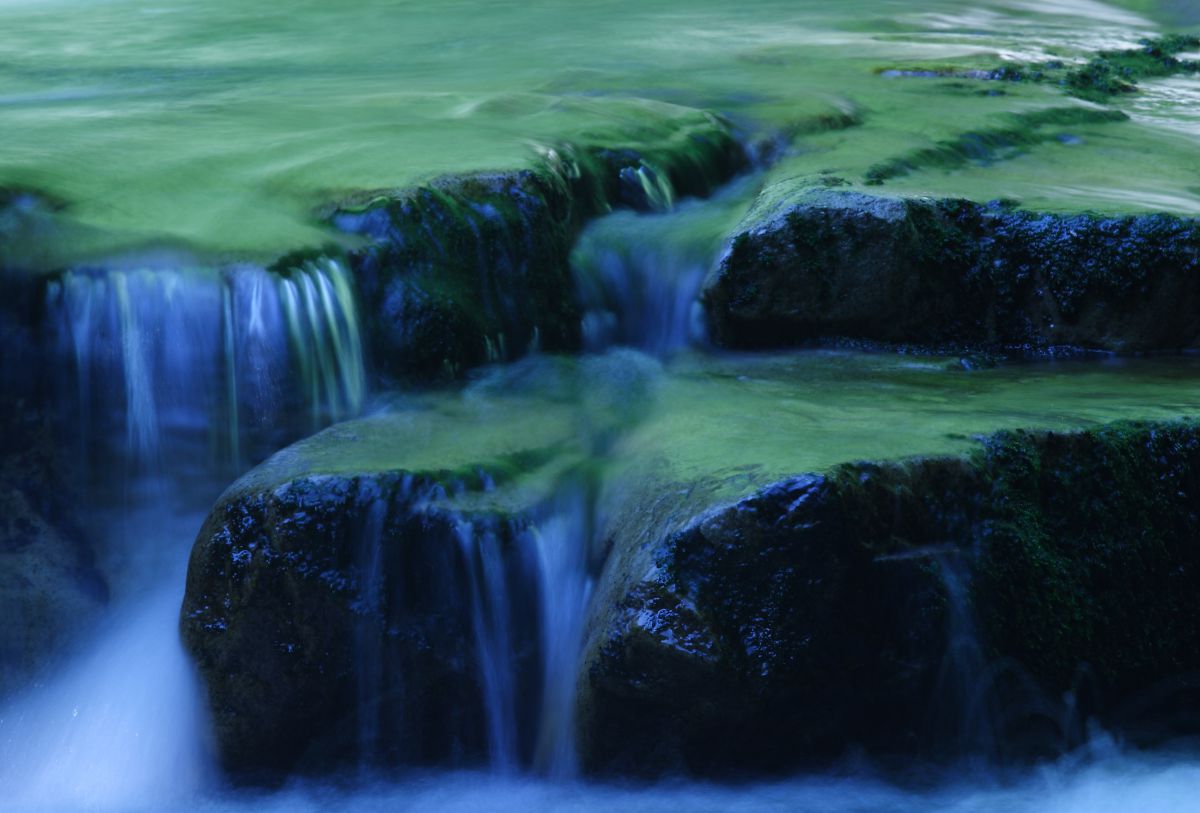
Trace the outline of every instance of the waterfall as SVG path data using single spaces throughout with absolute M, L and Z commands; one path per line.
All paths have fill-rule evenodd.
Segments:
M 574 739 L 574 708 L 577 667 L 581 654 L 585 615 L 592 586 L 588 565 L 591 534 L 590 506 L 582 489 L 569 486 L 559 489 L 537 523 L 520 532 L 510 556 L 518 558 L 516 569 L 509 566 L 500 534 L 486 523 L 459 522 L 459 538 L 469 575 L 472 619 L 487 727 L 490 760 L 494 771 L 511 772 L 520 765 L 519 744 L 523 740 L 518 709 L 520 693 L 540 684 L 532 768 L 542 774 L 564 779 L 578 773 Z M 513 628 L 518 614 L 515 592 L 538 595 L 537 630 L 539 654 L 538 675 L 522 675 L 516 651 L 519 631 Z
M 588 255 L 576 254 L 576 277 L 585 310 L 583 333 L 587 349 L 598 352 L 614 345 L 629 345 L 660 356 L 703 340 L 704 335 L 703 314 L 696 299 L 711 263 L 706 259 L 680 256 L 645 245 L 603 245 L 597 240 L 587 247 Z
M 339 262 L 319 258 L 277 275 L 251 265 L 223 269 L 146 269 L 67 272 L 49 286 L 47 303 L 57 344 L 75 372 L 70 403 L 79 410 L 76 424 L 84 447 L 113 436 L 118 425 L 124 438 L 123 448 L 99 451 L 120 454 L 137 470 L 155 470 L 164 455 L 207 442 L 214 458 L 238 468 L 292 436 L 359 413 L 365 400 L 366 376 L 358 316 L 349 275 Z
M 502 773 L 512 773 L 518 765 L 517 670 L 513 651 L 512 616 L 502 542 L 494 530 L 486 526 L 478 528 L 472 523 L 460 521 L 457 526 L 457 532 L 468 574 L 473 633 L 476 641 L 476 654 L 487 723 L 487 737 L 490 761 L 495 770 Z
M 647 212 L 622 211 L 597 220 L 586 229 L 572 254 L 571 263 L 578 298 L 584 310 L 582 329 L 587 350 L 600 352 L 614 345 L 630 346 L 662 357 L 706 340 L 703 310 L 698 300 L 706 277 L 719 260 L 723 240 L 742 213 L 756 181 L 754 175 L 735 182 L 710 199 L 677 202 L 658 186 L 659 178 L 651 172 L 628 170 L 621 180 L 644 190 L 647 200 L 654 202 Z
M 542 649 L 543 691 L 535 763 L 537 771 L 559 778 L 572 777 L 578 770 L 574 734 L 574 702 L 586 612 L 592 589 L 592 581 L 588 565 L 591 537 L 591 506 L 583 489 L 572 487 L 556 495 L 549 516 L 530 532 L 537 554 L 541 604 L 540 620 Z
M 366 373 L 353 290 L 346 270 L 333 260 L 315 260 L 278 275 L 250 265 L 223 269 L 119 269 L 66 272 L 46 288 L 49 337 L 73 374 L 67 382 L 63 422 L 78 431 L 82 463 L 92 462 L 98 483 L 120 488 L 85 514 L 100 559 L 105 562 L 116 608 L 97 630 L 90 653 L 0 709 L 0 796 L 29 809 L 130 808 L 185 799 L 204 789 L 211 771 L 205 715 L 198 687 L 178 637 L 178 615 L 188 551 L 206 510 L 234 471 L 298 434 L 358 413 L 365 399 Z M 366 535 L 379 539 L 383 509 L 372 513 Z

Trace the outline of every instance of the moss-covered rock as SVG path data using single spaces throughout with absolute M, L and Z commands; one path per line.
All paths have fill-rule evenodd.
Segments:
M 205 682 L 221 761 L 234 774 L 328 769 L 352 759 L 446 764 L 481 761 L 488 751 L 481 670 L 473 636 L 469 562 L 460 537 L 462 523 L 487 524 L 508 568 L 520 567 L 514 552 L 520 527 L 500 517 L 458 514 L 429 507 L 433 482 L 397 474 L 352 477 L 318 476 L 294 480 L 276 489 L 226 496 L 210 515 L 193 550 L 182 617 L 183 637 Z
M 485 671 L 477 638 L 479 618 L 510 626 L 511 675 L 524 700 L 537 697 L 537 600 L 527 528 L 532 510 L 558 475 L 564 446 L 569 446 L 575 427 L 552 402 L 535 409 L 520 396 L 521 383 L 509 381 L 502 394 L 503 410 L 475 412 L 477 399 L 386 414 L 338 425 L 283 450 L 231 486 L 211 512 L 193 545 L 181 618 L 182 635 L 206 687 L 222 765 L 237 775 L 327 770 L 352 760 L 413 764 L 479 764 L 489 755 Z M 504 606 L 480 605 L 483 580 L 508 599 Z
M 1070 95 L 1100 103 L 1111 101 L 1114 96 L 1138 92 L 1138 80 L 1167 77 L 1180 74 L 1193 74 L 1200 71 L 1200 61 L 1179 57 L 1184 53 L 1200 50 L 1200 36 L 1173 34 L 1162 37 L 1142 39 L 1137 48 L 1101 50 L 1085 56 L 1082 62 L 1068 63 L 1058 59 L 1026 64 L 1009 63 L 998 67 L 947 65 L 908 66 L 897 68 L 881 68 L 876 73 L 892 77 L 949 78 L 1003 82 L 1033 82 L 1057 85 Z
M 634 138 L 627 145 L 563 146 L 545 151 L 535 168 L 516 172 L 452 176 L 413 190 L 363 196 L 342 206 L 331 218 L 340 229 L 368 237 L 370 244 L 352 255 L 366 312 L 375 362 L 386 374 L 414 378 L 452 377 L 487 360 L 517 358 L 534 345 L 553 350 L 575 350 L 580 344 L 580 313 L 569 269 L 570 250 L 585 220 L 619 206 L 647 209 L 668 208 L 677 196 L 707 195 L 745 165 L 747 157 L 725 123 L 705 115 L 688 124 Z
M 969 743 L 1040 754 L 1072 742 L 1070 727 L 1092 713 L 1124 731 L 1146 720 L 1145 707 L 1130 715 L 1122 704 L 1159 681 L 1187 677 L 1200 668 L 1200 634 L 1190 621 L 1200 609 L 1200 516 L 1193 505 L 1200 488 L 1200 426 L 1188 423 L 1120 424 L 1081 433 L 1010 432 L 993 436 L 969 458 L 939 458 L 882 464 L 859 463 L 779 482 L 727 507 L 710 509 L 682 529 L 646 543 L 636 555 L 615 555 L 597 606 L 581 680 L 579 744 L 590 771 L 715 773 L 784 769 L 860 746 L 881 754 L 962 749 L 966 728 L 985 726 L 988 734 Z M 1194 696 L 1165 697 L 1176 732 L 1195 729 Z M 1082 669 L 1091 676 L 1085 696 L 1060 717 Z M 966 664 L 954 651 L 968 630 L 978 661 Z
M 956 200 L 874 197 L 851 191 L 791 189 L 786 184 L 767 190 L 735 236 L 722 263 L 706 285 L 704 299 L 715 340 L 729 346 L 790 345 L 827 337 L 860 338 L 888 342 L 928 344 L 957 343 L 998 348 L 1065 345 L 1121 351 L 1193 348 L 1200 342 L 1200 327 L 1192 316 L 1200 304 L 1200 228 L 1195 220 L 1166 215 L 1114 217 L 1042 214 Z

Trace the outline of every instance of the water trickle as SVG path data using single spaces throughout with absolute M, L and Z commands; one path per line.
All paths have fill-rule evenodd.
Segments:
M 942 717 L 939 727 L 949 728 L 954 732 L 946 739 L 953 742 L 960 753 L 995 753 L 994 733 L 990 726 L 993 717 L 985 711 L 986 696 L 980 693 L 986 662 L 971 608 L 967 567 L 958 551 L 948 550 L 934 555 L 947 603 L 947 649 L 939 678 L 938 699 L 933 705 Z
M 517 668 L 514 657 L 512 627 L 512 614 L 502 541 L 492 528 L 462 521 L 457 524 L 457 533 L 468 573 L 472 620 L 487 726 L 488 751 L 492 767 L 500 773 L 512 773 L 518 766 Z
M 279 275 L 249 265 L 218 271 L 204 269 L 69 271 L 49 287 L 48 306 L 60 347 L 74 369 L 72 406 L 78 404 L 78 426 L 84 448 L 113 435 L 118 426 L 125 445 L 119 451 L 136 469 L 156 469 L 164 454 L 201 442 L 208 443 L 214 457 L 238 468 L 277 446 L 290 435 L 354 415 L 362 409 L 366 388 L 364 356 L 353 290 L 346 270 L 334 260 L 315 260 Z M 299 412 L 306 416 L 301 426 L 292 418 Z
M 747 176 L 708 200 L 691 200 L 675 205 L 670 201 L 648 213 L 622 211 L 597 221 L 585 231 L 572 255 L 572 268 L 578 295 L 584 309 L 583 330 L 586 349 L 599 352 L 614 345 L 627 345 L 662 356 L 706 340 L 703 311 L 698 300 L 706 277 L 718 262 L 722 241 L 744 209 L 756 179 Z M 643 184 L 650 184 L 652 176 L 640 177 Z
M 356 631 L 355 649 L 357 658 L 356 669 L 358 700 L 358 749 L 360 765 L 368 769 L 378 756 L 381 737 L 379 699 L 383 695 L 384 675 L 384 662 L 382 648 L 382 633 L 378 626 L 383 615 L 384 603 L 384 528 L 387 515 L 387 503 L 380 498 L 371 502 L 360 538 L 359 559 L 362 574 L 360 593 L 356 609 L 360 616 Z
M 534 766 L 539 772 L 558 778 L 570 777 L 578 772 L 574 726 L 574 707 L 586 612 L 593 585 L 589 564 L 592 530 L 591 505 L 583 488 L 572 487 L 557 494 L 547 517 L 530 533 L 537 553 L 541 603 L 540 623 L 543 658 L 543 694 Z

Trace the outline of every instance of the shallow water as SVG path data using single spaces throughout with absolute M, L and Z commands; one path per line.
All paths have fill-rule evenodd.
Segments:
M 554 486 L 556 474 L 585 458 L 609 466 L 611 481 L 650 476 L 669 482 L 689 482 L 698 477 L 728 478 L 731 496 L 786 475 L 824 470 L 843 461 L 963 453 L 978 447 L 978 436 L 1007 428 L 1079 429 L 1121 419 L 1167 420 L 1200 413 L 1200 358 L 1125 359 L 1101 358 L 967 370 L 958 358 L 826 350 L 734 355 L 686 353 L 664 362 L 627 348 L 577 359 L 545 356 L 480 371 L 476 380 L 459 390 L 391 395 L 365 418 L 340 424 L 278 453 L 234 488 L 264 488 L 307 473 L 347 474 L 390 470 L 511 473 L 511 460 L 529 454 L 543 462 L 487 494 L 486 499 L 528 501 L 532 491 Z
M 852 0 L 836 3 L 766 0 L 735 8 L 711 0 L 689 3 L 685 12 L 663 2 L 438 3 L 436 11 L 419 3 L 364 0 L 332 5 L 312 0 L 250 6 L 230 0 L 184 0 L 156 5 L 141 0 L 58 0 L 0 4 L 0 102 L 6 137 L 0 152 L 0 184 L 42 189 L 67 202 L 60 247 L 39 263 L 157 243 L 264 257 L 331 238 L 313 219 L 312 209 L 352 190 L 404 186 L 445 172 L 523 166 L 534 156 L 529 144 L 568 140 L 611 141 L 699 109 L 731 115 L 749 135 L 769 134 L 835 111 L 860 111 L 863 127 L 796 142 L 802 160 L 784 174 L 834 173 L 854 178 L 871 163 L 974 127 L 993 126 L 1005 113 L 1068 103 L 1055 88 L 1010 85 L 991 97 L 986 86 L 879 78 L 875 69 L 915 64 L 1071 58 L 1100 47 L 1125 47 L 1162 26 L 1148 2 L 1131 10 L 1095 1 L 980 0 L 967 7 L 955 0 Z M 918 178 L 897 186 L 904 192 L 1026 198 L 1035 206 L 1197 210 L 1187 158 L 1193 139 L 1144 122 L 1083 132 L 1085 149 L 1031 149 L 1037 167 L 1023 180 L 978 168 Z M 1115 160 L 1131 169 L 1118 183 L 1090 178 Z M 1116 185 L 1124 197 L 1102 193 Z

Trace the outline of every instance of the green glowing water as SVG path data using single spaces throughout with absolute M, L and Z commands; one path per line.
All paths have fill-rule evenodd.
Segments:
M 541 357 L 488 372 L 462 390 L 400 397 L 372 416 L 338 425 L 282 452 L 243 479 L 235 489 L 268 488 L 299 476 L 404 471 L 467 476 L 489 472 L 499 487 L 477 499 L 503 506 L 524 505 L 543 496 L 558 475 L 586 460 L 617 475 L 605 479 L 633 488 L 665 483 L 716 483 L 716 496 L 732 499 L 768 482 L 793 474 L 822 471 L 846 461 L 964 453 L 977 446 L 979 435 L 1012 428 L 1076 429 L 1121 419 L 1171 419 L 1200 413 L 1200 359 L 1089 360 L 966 371 L 954 359 L 827 351 L 730 357 L 682 356 L 664 366 L 630 350 L 576 360 Z
M 353 189 L 402 186 L 446 172 L 522 166 L 532 160 L 531 142 L 619 139 L 634 127 L 670 127 L 673 119 L 707 109 L 728 114 L 750 134 L 796 131 L 795 155 L 776 170 L 775 178 L 835 173 L 857 183 L 870 164 L 975 128 L 992 126 L 1007 113 L 1083 103 L 1066 99 L 1055 87 L 880 77 L 877 69 L 914 64 L 982 64 L 1059 56 L 1070 60 L 1096 48 L 1131 45 L 1142 35 L 1187 23 L 1188 4 L 1131 0 L 1121 7 L 1092 0 L 977 0 L 968 5 L 954 0 L 762 0 L 747 5 L 695 0 L 684 5 L 653 0 L 413 3 L 384 0 L 250 4 L 228 0 L 185 0 L 156 4 L 138 0 L 0 1 L 0 116 L 4 123 L 0 185 L 40 188 L 69 203 L 51 261 L 150 243 L 261 257 L 330 238 L 312 215 L 314 207 Z M 1081 127 L 990 164 L 915 173 L 888 186 L 905 193 L 1011 197 L 1049 208 L 1200 210 L 1200 175 L 1192 158 L 1199 128 L 1186 114 L 1194 87 L 1189 80 L 1138 102 L 1156 111 L 1126 123 Z M 813 118 L 836 111 L 859 113 L 862 127 L 813 134 Z

